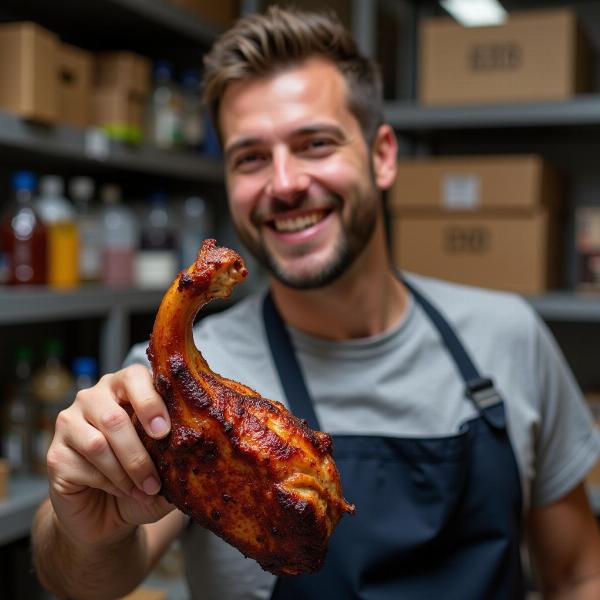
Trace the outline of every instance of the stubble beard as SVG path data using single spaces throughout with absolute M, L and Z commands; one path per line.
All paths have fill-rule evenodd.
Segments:
M 376 202 L 371 198 L 365 198 L 360 200 L 368 204 L 369 210 L 360 211 L 357 206 L 353 210 L 347 225 L 340 218 L 341 226 L 341 233 L 335 244 L 331 258 L 317 269 L 302 273 L 293 273 L 286 269 L 268 252 L 262 236 L 258 239 L 254 238 L 233 222 L 240 238 L 257 261 L 276 279 L 285 286 L 300 290 L 306 290 L 317 289 L 331 284 L 347 271 L 371 240 L 374 232 L 377 218 L 377 211 Z M 341 204 L 341 199 L 336 198 L 336 204 Z

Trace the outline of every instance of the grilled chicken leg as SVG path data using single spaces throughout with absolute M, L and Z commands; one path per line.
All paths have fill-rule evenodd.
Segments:
M 157 441 L 146 435 L 137 421 L 136 428 L 160 473 L 163 495 L 181 510 L 275 574 L 293 575 L 319 571 L 325 558 L 328 540 L 343 512 L 354 514 L 354 507 L 343 499 L 338 471 L 331 455 L 331 437 L 327 434 L 313 430 L 293 415 L 279 402 L 266 399 L 250 388 L 212 372 L 193 342 L 192 323 L 199 309 L 211 299 L 228 297 L 234 285 L 246 277 L 247 272 L 241 257 L 230 249 L 217 247 L 215 240 L 205 240 L 195 263 L 178 276 L 164 297 L 157 314 L 148 351 L 155 387 L 166 402 L 173 428 L 167 438 Z

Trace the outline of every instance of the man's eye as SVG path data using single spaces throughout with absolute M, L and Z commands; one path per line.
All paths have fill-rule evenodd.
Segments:
M 306 141 L 303 146 L 304 151 L 310 153 L 314 155 L 320 156 L 330 151 L 333 146 L 333 141 L 327 138 L 313 138 Z
M 245 154 L 239 156 L 235 158 L 234 163 L 235 168 L 246 169 L 252 168 L 261 162 L 265 158 L 262 154 L 255 152 L 251 153 Z

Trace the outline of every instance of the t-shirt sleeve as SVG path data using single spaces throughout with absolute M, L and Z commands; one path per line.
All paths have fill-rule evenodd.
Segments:
M 535 340 L 535 383 L 537 387 L 540 412 L 540 421 L 536 444 L 536 473 L 532 490 L 532 505 L 540 507 L 560 499 L 581 482 L 600 456 L 600 433 L 595 426 L 590 410 L 572 373 L 557 343 L 544 323 L 536 315 Z
M 142 364 L 149 367 L 150 366 L 149 361 L 146 354 L 146 350 L 148 346 L 147 342 L 135 344 L 130 350 L 124 360 L 122 366 L 125 367 L 129 366 L 133 364 Z

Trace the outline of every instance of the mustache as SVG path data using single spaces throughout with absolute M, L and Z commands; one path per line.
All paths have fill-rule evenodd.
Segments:
M 304 211 L 328 209 L 333 210 L 341 207 L 343 202 L 341 196 L 334 194 L 324 194 L 318 196 L 312 197 L 304 195 L 292 201 L 285 201 L 274 198 L 267 204 L 256 207 L 251 214 L 251 220 L 254 225 L 259 225 L 280 215 L 293 211 Z

